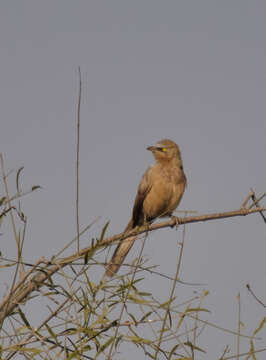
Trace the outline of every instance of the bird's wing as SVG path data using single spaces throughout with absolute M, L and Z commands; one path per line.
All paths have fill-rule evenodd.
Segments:
M 143 203 L 147 195 L 150 191 L 152 187 L 151 177 L 152 167 L 149 167 L 145 172 L 140 183 L 138 187 L 137 194 L 135 200 L 133 209 L 132 218 L 133 222 L 132 227 L 133 228 L 138 225 L 142 225 L 145 219 L 144 218 L 143 207 Z
M 138 188 L 133 210 L 132 216 L 125 230 L 125 232 L 132 230 L 136 225 L 142 225 L 144 221 L 143 204 L 144 201 L 152 186 L 151 179 L 151 174 L 152 168 L 148 168 L 144 174 Z M 121 240 L 116 249 L 109 264 L 107 265 L 105 273 L 106 276 L 111 277 L 118 271 L 126 256 L 133 245 L 136 239 L 136 235 L 123 240 Z

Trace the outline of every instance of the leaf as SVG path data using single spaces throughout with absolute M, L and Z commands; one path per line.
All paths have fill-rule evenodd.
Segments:
M 88 286 L 89 286 L 90 291 L 93 296 L 94 296 L 94 290 L 95 286 L 94 283 L 91 282 L 87 276 L 86 271 L 85 273 L 86 277 Z
M 89 251 L 87 252 L 86 253 L 84 257 L 84 265 L 87 265 L 88 261 L 88 257 Z
M 126 338 L 130 341 L 136 344 L 140 343 L 141 344 L 152 344 L 153 342 L 151 340 L 143 338 L 136 336 L 127 336 Z
M 180 315 L 180 319 L 177 325 L 177 329 L 179 329 L 182 324 L 187 312 L 189 312 L 190 306 L 189 308 L 189 304 L 186 309 L 182 315 Z
M 210 311 L 206 309 L 202 308 L 190 308 L 186 310 L 185 309 L 185 313 L 192 312 L 209 312 L 210 314 Z
M 154 360 L 154 355 L 153 355 L 146 350 L 145 353 L 145 355 L 150 357 L 150 358 Z
M 168 311 L 169 323 L 171 329 L 172 327 L 172 321 L 170 309 L 168 309 L 167 313 Z
M 35 355 L 39 354 L 44 350 L 40 349 L 26 347 L 22 347 L 15 345 L 17 346 L 11 346 L 11 349 L 14 349 L 16 351 L 22 352 L 29 356 L 31 355 L 27 354 L 28 353 L 35 354 Z
M 109 226 L 110 221 L 108 221 L 104 226 L 101 233 L 99 241 L 101 243 L 103 239 L 108 226 Z
M 176 298 L 177 297 L 174 297 L 172 298 L 166 302 L 165 302 L 161 304 L 160 305 L 158 308 L 163 308 L 167 309 L 170 305 Z
M 121 335 L 117 337 L 115 344 L 115 348 L 116 350 L 119 344 L 119 342 L 121 342 L 123 338 L 123 336 Z
M 266 322 L 266 317 L 264 317 L 264 318 L 260 323 L 259 327 L 254 331 L 254 335 L 256 335 L 263 327 Z
M 185 316 L 185 314 L 182 314 L 180 317 L 180 319 L 177 325 L 177 329 L 179 329 L 181 326 L 184 320 Z
M 107 313 L 108 315 L 109 309 L 110 308 L 106 307 L 104 309 L 103 307 L 102 314 L 98 316 L 98 318 L 88 327 L 91 329 L 92 329 L 96 326 L 95 325 L 101 324 L 99 325 L 103 325 L 107 323 L 108 322 L 109 322 L 106 317 Z
M 91 242 L 91 246 L 90 248 L 84 256 L 84 262 L 85 266 L 87 264 L 89 259 L 92 258 L 92 257 L 97 249 L 97 247 L 100 243 L 100 240 L 97 240 L 96 243 L 94 238 L 92 238 Z M 108 224 L 104 225 L 107 227 Z M 102 231 L 103 232 L 104 228 Z
M 131 283 L 132 285 L 132 286 L 139 282 L 143 280 L 145 278 L 138 278 L 140 279 L 136 279 Z
M 55 334 L 49 325 L 47 323 L 45 324 L 44 324 L 46 328 L 49 333 L 55 340 L 57 343 L 57 338 Z
M 151 311 L 147 313 L 140 319 L 140 322 L 142 322 L 150 316 L 153 312 Z
M 171 349 L 168 359 L 170 360 L 175 351 L 179 346 L 179 344 L 177 344 Z
M 207 352 L 202 349 L 194 345 L 189 341 L 188 341 L 183 344 L 187 346 L 188 346 L 192 349 L 194 350 L 198 350 L 198 351 L 206 353 Z
M 139 292 L 137 293 L 141 296 L 147 296 L 151 297 L 153 295 L 151 293 L 143 292 Z
M 138 323 L 134 316 L 130 313 L 127 314 L 131 317 L 132 321 L 133 319 L 134 324 L 137 324 Z
M 32 329 L 31 328 L 30 324 L 25 315 L 20 308 L 21 307 L 18 307 L 18 311 L 21 318 L 24 323 L 27 327 L 28 328 Z
M 17 193 L 20 193 L 19 184 L 19 177 L 21 172 L 23 171 L 24 167 L 22 167 L 18 169 L 16 176 L 16 185 Z
M 115 339 L 114 335 L 113 337 L 109 338 L 106 343 L 100 346 L 98 352 L 97 351 L 97 356 L 105 350 Z
M 2 197 L 1 199 L 0 197 L 0 205 L 1 207 L 3 203 L 4 203 L 6 199 L 6 197 Z
M 145 300 L 137 298 L 134 296 L 130 294 L 128 295 L 128 299 L 133 301 L 134 303 L 139 304 L 150 304 L 150 301 Z

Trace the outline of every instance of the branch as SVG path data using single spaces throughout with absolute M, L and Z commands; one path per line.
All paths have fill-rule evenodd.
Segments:
M 79 160 L 80 148 L 80 114 L 81 100 L 82 90 L 81 71 L 79 66 L 78 70 L 79 72 L 79 93 L 78 97 L 77 116 L 77 134 L 76 155 L 76 218 L 77 238 L 77 250 L 79 253 L 80 247 L 80 235 L 79 214 L 79 166 L 80 158 Z
M 14 311 L 17 305 L 23 301 L 34 291 L 43 286 L 46 280 L 48 279 L 58 271 L 64 267 L 83 257 L 88 257 L 88 254 L 93 253 L 97 250 L 132 236 L 133 235 L 138 235 L 159 229 L 176 226 L 176 224 L 185 224 L 205 221 L 228 218 L 239 216 L 245 216 L 254 213 L 266 211 L 266 207 L 261 207 L 250 209 L 242 208 L 238 210 L 201 215 L 202 216 L 194 216 L 181 218 L 173 217 L 170 220 L 150 225 L 145 225 L 126 234 L 122 233 L 107 238 L 81 250 L 71 256 L 56 260 L 52 258 L 51 261 L 47 262 L 45 266 L 38 271 L 32 278 L 27 280 L 25 284 L 20 287 L 15 286 L 16 291 L 12 294 L 7 295 L 2 301 L 0 305 L 0 328 L 4 320 L 4 319 Z

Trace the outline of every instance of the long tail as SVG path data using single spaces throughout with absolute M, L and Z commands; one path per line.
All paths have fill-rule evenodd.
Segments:
M 112 277 L 118 271 L 124 260 L 129 251 L 133 245 L 135 240 L 136 240 L 136 236 L 135 236 L 122 240 L 121 242 L 117 247 L 109 263 L 106 268 L 105 275 L 109 277 Z
M 116 274 L 123 262 L 129 251 L 133 245 L 136 239 L 136 236 L 132 236 L 121 241 L 116 248 L 114 253 L 109 263 L 106 267 L 105 275 L 109 277 L 111 277 Z M 125 232 L 126 232 L 132 229 L 132 219 L 127 226 L 125 230 Z

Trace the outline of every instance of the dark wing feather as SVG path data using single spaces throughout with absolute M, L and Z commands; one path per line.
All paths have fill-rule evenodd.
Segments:
M 143 203 L 152 186 L 152 184 L 150 180 L 150 175 L 152 170 L 152 166 L 145 171 L 145 172 L 139 185 L 137 193 L 134 204 L 132 216 L 132 228 L 133 228 L 138 225 L 143 225 L 145 218 L 144 219 L 143 207 Z

